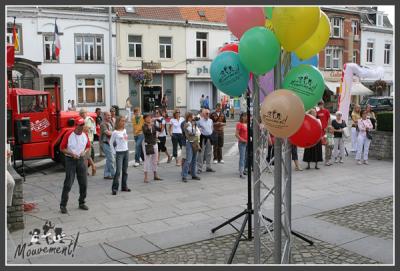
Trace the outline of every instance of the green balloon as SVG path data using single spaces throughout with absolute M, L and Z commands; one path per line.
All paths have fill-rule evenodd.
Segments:
M 290 90 L 297 94 L 303 102 L 305 110 L 308 110 L 316 106 L 317 104 L 322 98 L 325 88 L 325 84 L 323 76 L 319 70 L 311 65 L 303 64 L 294 68 L 289 71 L 284 79 L 283 84 L 283 88 Z
M 239 56 L 240 60 L 247 69 L 257 75 L 261 75 L 271 70 L 276 64 L 279 58 L 280 52 L 280 45 L 274 33 L 270 30 L 263 27 L 253 27 L 244 33 L 240 40 L 239 47 Z
M 272 19 L 272 13 L 273 7 L 264 7 L 264 13 L 266 18 L 271 19 Z

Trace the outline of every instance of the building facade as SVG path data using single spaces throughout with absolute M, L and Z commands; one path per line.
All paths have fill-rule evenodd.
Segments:
M 361 13 L 361 65 L 372 68 L 383 67 L 384 69 L 384 76 L 381 80 L 385 81 L 387 85 L 386 89 L 375 90 L 373 86 L 376 80 L 367 79 L 363 79 L 362 83 L 375 91 L 375 95 L 384 96 L 393 94 L 393 64 L 394 60 L 393 55 L 394 50 L 393 35 L 393 27 L 387 16 L 383 13 L 377 10 L 377 8 L 365 8 L 360 9 Z
M 186 85 L 187 93 L 186 98 L 187 110 L 200 110 L 200 99 L 202 95 L 209 98 L 210 108 L 214 108 L 224 94 L 218 90 L 212 82 L 210 72 L 210 66 L 212 61 L 218 54 L 219 49 L 225 44 L 232 41 L 231 34 L 226 25 L 225 20 L 225 8 L 221 7 L 180 7 L 180 12 L 183 18 L 186 22 L 186 46 L 187 68 L 187 81 Z
M 19 7 L 7 6 L 7 42 L 12 43 L 12 29 L 14 17 L 17 25 L 20 47 L 16 54 L 16 61 L 13 73 L 13 79 L 18 87 L 49 91 L 54 95 L 54 83 L 58 82 L 61 92 L 61 107 L 66 111 L 68 100 L 74 100 L 77 107 L 85 107 L 90 111 L 94 111 L 97 106 L 104 110 L 110 107 L 114 102 L 111 95 L 115 90 L 115 72 L 112 61 L 114 57 L 115 39 L 112 38 L 112 33 L 115 33 L 115 25 L 112 21 L 113 16 L 108 7 L 40 7 L 36 6 L 28 7 Z M 57 24 L 61 46 L 61 51 L 59 57 L 55 56 L 55 43 L 54 39 L 55 23 Z
M 117 67 L 118 71 L 117 88 L 118 106 L 124 107 L 128 97 L 134 107 L 140 107 L 143 112 L 153 111 L 157 106 L 161 106 L 162 98 L 165 94 L 168 99 L 168 109 L 186 107 L 186 40 L 185 23 L 180 16 L 179 9 L 171 7 L 135 7 L 131 6 L 115 8 L 117 16 Z

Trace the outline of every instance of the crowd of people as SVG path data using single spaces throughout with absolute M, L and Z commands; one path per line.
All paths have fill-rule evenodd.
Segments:
M 174 159 L 177 166 L 181 168 L 180 173 L 183 182 L 187 182 L 190 174 L 192 180 L 200 180 L 200 175 L 204 172 L 215 172 L 211 164 L 223 164 L 224 129 L 226 125 L 226 117 L 221 103 L 216 104 L 215 111 L 211 113 L 204 98 L 198 115 L 188 111 L 183 118 L 180 109 L 176 108 L 170 118 L 165 107 L 157 108 L 155 112 L 142 114 L 139 107 L 135 107 L 131 119 L 129 110 L 126 116 L 117 116 L 113 106 L 109 111 L 102 113 L 100 108 L 96 108 L 96 119 L 91 118 L 83 107 L 80 111 L 80 118 L 75 129 L 66 134 L 61 142 L 60 149 L 64 153 L 66 174 L 61 198 L 60 209 L 62 213 L 67 213 L 68 194 L 76 176 L 79 184 L 79 209 L 89 210 L 85 203 L 87 184 L 88 167 L 92 168 L 92 175 L 96 174 L 93 143 L 96 137 L 99 142 L 99 156 L 105 156 L 104 179 L 113 180 L 111 186 L 111 195 L 117 195 L 120 187 L 120 192 L 130 192 L 128 185 L 128 175 L 129 153 L 128 139 L 133 138 L 135 142 L 135 149 L 134 168 L 143 165 L 144 174 L 143 181 L 148 184 L 152 175 L 154 181 L 163 181 L 158 172 L 158 166 L 162 151 L 166 156 L 168 164 Z M 314 169 L 319 169 L 318 163 L 325 161 L 325 165 L 329 166 L 335 163 L 343 163 L 345 153 L 344 138 L 346 134 L 347 124 L 340 111 L 335 112 L 336 118 L 331 121 L 330 113 L 320 101 L 317 109 L 312 109 L 308 112 L 320 121 L 323 132 L 319 141 L 314 145 L 304 149 L 303 161 L 307 163 L 306 169 L 311 169 L 311 163 L 315 163 Z M 371 140 L 370 131 L 375 128 L 376 120 L 371 108 L 361 111 L 359 106 L 355 106 L 352 115 L 352 151 L 356 152 L 355 156 L 358 164 L 368 164 L 368 151 Z M 248 140 L 248 135 L 252 133 L 252 125 L 248 128 L 248 115 L 243 111 L 236 126 L 235 136 L 238 142 L 239 159 L 238 164 L 238 174 L 241 179 L 247 174 L 247 163 L 252 163 L 248 159 L 248 152 L 252 150 L 252 142 Z M 268 163 L 274 165 L 274 147 L 275 138 L 260 125 L 268 139 Z M 295 165 L 295 170 L 302 171 L 298 160 L 297 147 L 292 145 L 292 159 Z M 126 129 L 126 121 L 131 121 L 134 133 L 130 136 Z M 172 152 L 168 151 L 166 144 L 168 136 L 172 139 Z M 323 159 L 323 146 L 325 146 L 325 159 Z

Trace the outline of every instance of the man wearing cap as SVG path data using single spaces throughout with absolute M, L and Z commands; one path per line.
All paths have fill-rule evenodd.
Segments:
M 213 135 L 213 148 L 214 164 L 220 163 L 224 164 L 224 160 L 222 158 L 222 150 L 224 142 L 224 128 L 226 125 L 226 119 L 224 114 L 222 111 L 221 104 L 217 102 L 215 112 L 212 113 L 210 117 L 212 119 L 213 123 L 214 132 Z
M 66 208 L 69 196 L 69 193 L 73 184 L 76 173 L 79 186 L 79 191 L 80 195 L 79 200 L 79 208 L 83 210 L 88 210 L 88 208 L 85 204 L 85 200 L 87 191 L 87 169 L 85 161 L 85 155 L 90 149 L 90 143 L 87 134 L 83 133 L 83 130 L 85 123 L 84 119 L 79 119 L 76 128 L 66 133 L 60 145 L 60 150 L 65 154 L 65 165 L 66 175 L 63 188 L 60 205 L 60 211 L 64 214 L 68 212 Z

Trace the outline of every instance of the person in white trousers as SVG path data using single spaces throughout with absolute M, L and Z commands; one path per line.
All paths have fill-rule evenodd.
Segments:
M 373 126 L 370 120 L 371 119 L 367 119 L 367 114 L 364 110 L 361 113 L 361 118 L 358 122 L 359 133 L 358 134 L 358 141 L 357 145 L 358 147 L 356 155 L 357 164 L 361 165 L 362 164 L 361 159 L 361 154 L 363 151 L 363 158 L 364 164 L 368 165 L 368 156 L 369 148 L 371 140 L 368 138 L 367 133 L 373 129 Z
M 334 129 L 334 142 L 333 159 L 335 163 L 343 163 L 344 154 L 345 150 L 343 135 L 343 130 L 347 127 L 346 123 L 342 118 L 342 114 L 339 110 L 336 113 L 336 119 L 332 120 L 331 124 Z
M 351 152 L 353 152 L 353 153 L 357 151 L 358 132 L 357 127 L 358 129 L 358 120 L 361 119 L 361 114 L 360 116 L 361 109 L 360 105 L 356 104 L 351 115 L 352 121 L 351 133 L 352 147 Z

